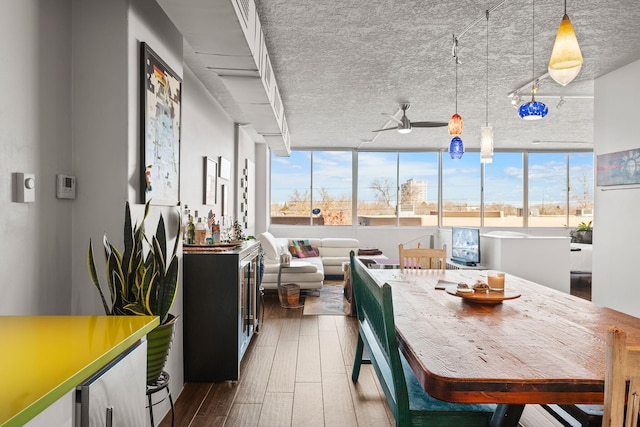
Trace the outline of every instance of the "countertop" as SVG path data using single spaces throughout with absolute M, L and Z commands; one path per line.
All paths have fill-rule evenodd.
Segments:
M 81 383 L 139 340 L 159 324 L 157 316 L 0 316 L 0 426 L 24 424 Z

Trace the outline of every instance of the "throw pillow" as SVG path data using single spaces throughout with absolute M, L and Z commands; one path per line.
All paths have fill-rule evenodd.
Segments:
M 295 257 L 300 258 L 315 257 L 319 256 L 319 251 L 317 247 L 312 246 L 308 240 L 289 240 L 289 252 Z

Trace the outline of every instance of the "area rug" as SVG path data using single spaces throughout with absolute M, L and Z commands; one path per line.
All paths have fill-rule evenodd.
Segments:
M 319 296 L 311 294 L 305 296 L 304 301 L 304 306 L 303 315 L 347 315 L 350 310 L 350 305 L 344 296 L 344 289 L 343 282 L 331 283 L 329 284 L 325 282 L 324 286 L 319 290 Z

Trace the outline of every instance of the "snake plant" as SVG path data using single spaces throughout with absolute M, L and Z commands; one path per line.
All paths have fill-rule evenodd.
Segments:
M 127 201 L 125 208 L 124 237 L 124 251 L 120 251 L 109 242 L 105 233 L 103 240 L 107 285 L 110 297 L 109 303 L 99 281 L 95 265 L 93 246 L 90 239 L 87 258 L 89 274 L 93 283 L 98 290 L 107 315 L 159 315 L 161 325 L 174 322 L 176 318 L 168 313 L 175 299 L 178 284 L 179 264 L 177 254 L 179 239 L 177 235 L 171 256 L 167 259 L 165 222 L 161 214 L 155 235 L 151 236 L 151 240 L 146 236 L 144 224 L 149 212 L 149 201 L 145 206 L 144 216 L 141 222 L 132 226 L 130 207 Z M 180 216 L 176 214 L 178 231 Z

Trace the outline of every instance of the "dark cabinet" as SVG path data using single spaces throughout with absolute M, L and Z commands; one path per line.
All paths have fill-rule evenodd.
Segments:
M 231 250 L 216 253 L 209 248 L 185 248 L 184 257 L 184 365 L 185 381 L 208 381 L 239 380 L 240 362 L 258 325 L 259 262 L 260 244 L 254 240 L 243 242 L 241 246 Z

